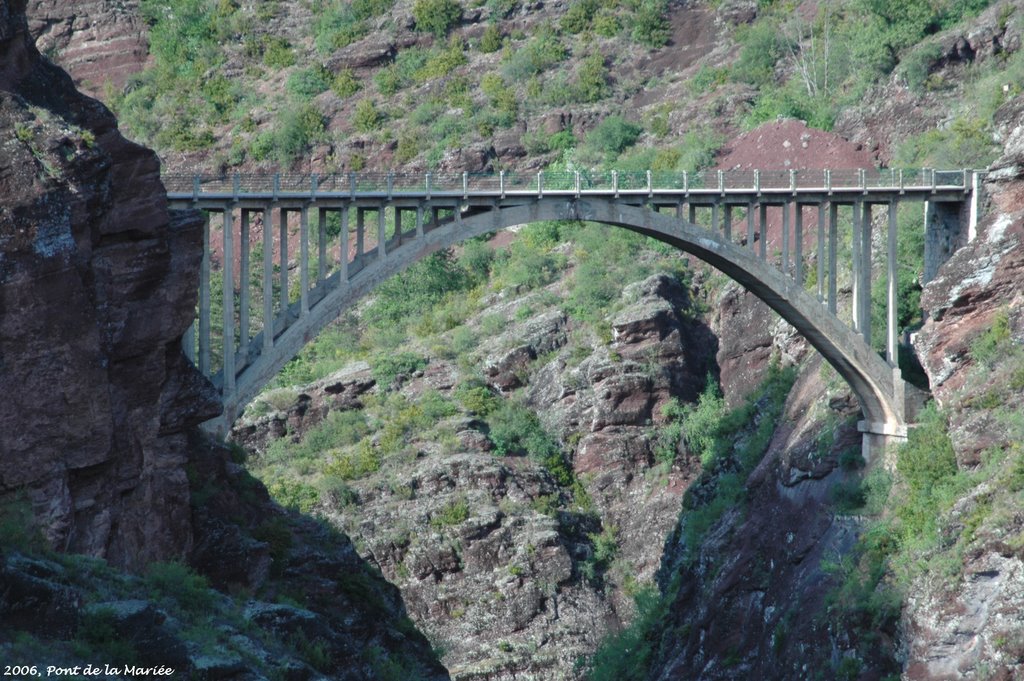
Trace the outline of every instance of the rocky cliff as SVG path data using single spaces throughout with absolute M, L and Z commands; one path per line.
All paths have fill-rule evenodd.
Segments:
M 198 215 L 169 213 L 155 154 L 122 138 L 112 114 L 100 103 L 76 92 L 69 76 L 40 56 L 25 23 L 25 2 L 4 2 L 0 19 L 0 139 L 4 139 L 0 162 L 0 237 L 3 247 L 0 263 L 2 325 L 0 329 L 0 388 L 6 396 L 0 409 L 0 492 L 25 491 L 52 546 L 104 557 L 118 565 L 137 569 L 149 561 L 184 556 L 191 548 L 188 481 L 184 471 L 187 429 L 218 412 L 213 389 L 181 354 L 180 338 L 193 315 L 201 247 L 201 222 Z
M 574 485 L 555 475 L 535 458 L 497 450 L 502 440 L 490 413 L 448 407 L 438 424 L 419 424 L 404 452 L 385 454 L 379 471 L 351 476 L 343 486 L 324 487 L 311 508 L 353 537 L 365 557 L 401 590 L 411 618 L 433 640 L 453 678 L 501 681 L 520 678 L 575 679 L 602 637 L 633 617 L 632 591 L 651 580 L 659 565 L 663 539 L 674 523 L 682 494 L 701 466 L 691 455 L 657 454 L 664 406 L 673 400 L 693 401 L 713 372 L 714 337 L 693 314 L 692 293 L 672 277 L 660 273 L 627 286 L 621 295 L 628 304 L 608 320 L 613 338 L 605 344 L 590 329 L 541 301 L 565 295 L 565 279 L 524 295 L 493 294 L 463 327 L 476 329 L 486 317 L 507 319 L 503 332 L 481 337 L 477 350 L 457 359 L 437 354 L 396 388 L 378 384 L 366 362 L 358 362 L 312 384 L 283 391 L 285 400 L 265 414 L 245 419 L 234 428 L 234 438 L 257 451 L 251 466 L 280 493 L 299 471 L 331 461 L 343 441 L 336 423 L 383 420 L 383 430 L 364 440 L 378 452 L 388 447 L 389 425 L 399 426 L 410 414 L 450 400 L 457 405 L 478 361 L 482 394 L 497 402 L 521 400 L 567 453 Z M 304 459 L 313 446 L 315 459 Z
M 148 58 L 147 28 L 139 12 L 139 4 L 136 0 L 118 1 L 111 0 L 79 1 L 70 6 L 62 0 L 30 0 L 27 9 L 30 33 L 37 38 L 37 47 L 71 75 L 80 90 L 94 97 L 101 96 L 106 89 L 121 90 L 130 76 L 142 70 Z
M 305 680 L 324 673 L 340 679 L 448 678 L 423 637 L 408 620 L 400 595 L 358 556 L 348 538 L 286 513 L 235 463 L 229 450 L 206 441 L 194 426 L 219 412 L 217 394 L 182 354 L 180 338 L 195 314 L 202 222 L 198 213 L 169 213 L 155 153 L 123 139 L 110 112 L 101 103 L 78 93 L 68 75 L 39 55 L 27 28 L 24 2 L 2 2 L 0 6 L 0 390 L 5 393 L 0 418 L 0 657 L 16 665 L 93 664 L 167 666 L 183 679 L 276 677 Z M 112 565 L 146 577 L 115 572 Z M 226 591 L 244 596 L 238 603 Z
M 1024 431 L 1019 418 L 1024 401 L 1020 348 L 1024 343 L 1024 292 L 1021 288 L 1024 261 L 1024 99 L 1021 95 L 1004 104 L 995 114 L 1004 154 L 990 167 L 984 188 L 992 201 L 989 215 L 979 224 L 976 239 L 955 253 L 924 291 L 923 304 L 930 316 L 915 341 L 937 400 L 949 413 L 950 436 L 960 468 L 977 471 L 995 467 L 994 478 L 962 493 L 944 521 L 948 546 L 961 541 L 966 545 L 955 558 L 955 578 L 947 581 L 921 579 L 915 584 L 903 616 L 907 679 L 918 681 L 958 678 L 1019 678 L 1024 672 L 1024 636 L 1019 615 L 1024 607 L 1024 518 L 1021 514 L 1020 447 Z

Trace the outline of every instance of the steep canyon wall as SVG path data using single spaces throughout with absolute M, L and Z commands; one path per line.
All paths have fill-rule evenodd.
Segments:
M 201 246 L 201 222 L 198 214 L 169 212 L 155 154 L 123 138 L 111 113 L 102 104 L 77 92 L 67 74 L 41 57 L 27 28 L 24 0 L 0 3 L 0 245 L 0 394 L 0 495 L 24 489 L 50 543 L 58 548 L 107 557 L 114 564 L 130 567 L 186 554 L 191 545 L 185 431 L 219 411 L 213 389 L 183 357 L 179 338 L 193 317 Z

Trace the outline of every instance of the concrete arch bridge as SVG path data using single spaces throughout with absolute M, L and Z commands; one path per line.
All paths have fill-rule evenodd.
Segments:
M 245 406 L 318 332 L 377 285 L 431 253 L 485 233 L 540 220 L 586 220 L 617 226 L 666 242 L 709 263 L 758 296 L 804 336 L 849 384 L 861 403 L 865 456 L 891 438 L 903 438 L 913 415 L 896 361 L 896 207 L 903 201 L 925 204 L 925 279 L 930 278 L 955 248 L 972 237 L 978 209 L 979 175 L 971 171 L 840 169 L 819 171 L 711 171 L 699 173 L 634 173 L 440 174 L 254 175 L 214 176 L 167 173 L 164 178 L 172 208 L 201 208 L 208 218 L 196 322 L 182 340 L 186 353 L 221 391 L 225 414 L 206 425 L 223 435 Z M 874 276 L 887 282 L 885 357 L 872 350 L 870 308 Z M 874 211 L 886 213 L 885 268 L 871 267 Z M 841 270 L 852 278 L 852 313 L 839 315 L 836 284 Z M 781 234 L 770 233 L 775 247 L 768 253 L 768 210 L 781 214 Z M 223 222 L 217 243 L 210 243 L 210 215 Z M 211 272 L 212 253 L 221 264 L 220 287 Z M 849 216 L 853 227 L 847 243 L 839 228 Z M 262 235 L 254 240 L 254 214 L 261 214 Z M 813 288 L 804 285 L 807 268 L 816 268 Z M 328 220 L 340 225 L 339 235 L 328 238 Z M 297 260 L 298 277 L 289 277 L 289 264 Z M 213 320 L 213 296 L 221 310 Z M 298 220 L 297 234 L 288 226 Z

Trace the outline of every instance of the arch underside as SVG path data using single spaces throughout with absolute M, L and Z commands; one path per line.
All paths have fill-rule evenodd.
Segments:
M 430 254 L 482 234 L 532 222 L 558 220 L 584 220 L 617 226 L 666 242 L 714 266 L 762 300 L 805 337 L 848 383 L 858 398 L 869 431 L 896 434 L 905 426 L 901 381 L 897 373 L 855 333 L 793 279 L 759 258 L 751 249 L 744 249 L 701 227 L 639 205 L 598 198 L 552 197 L 526 200 L 523 204 L 483 209 L 445 222 L 387 252 L 385 257 L 370 260 L 344 284 L 336 274 L 322 284 L 323 292 L 314 291 L 309 312 L 278 333 L 271 352 L 253 358 L 237 376 L 235 392 L 224 396 L 225 413 L 208 425 L 223 435 L 248 402 L 322 329 L 384 281 Z M 261 347 L 260 338 L 255 338 L 252 347 Z

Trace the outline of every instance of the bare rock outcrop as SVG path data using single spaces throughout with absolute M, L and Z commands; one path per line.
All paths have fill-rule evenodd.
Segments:
M 185 474 L 187 428 L 218 413 L 219 407 L 211 386 L 184 358 L 179 339 L 193 317 L 200 256 L 201 223 L 197 215 L 169 213 L 155 154 L 122 138 L 112 115 L 103 105 L 76 92 L 69 76 L 39 56 L 27 27 L 24 0 L 0 5 L 0 285 L 0 391 L 6 396 L 0 407 L 0 494 L 25 489 L 49 542 L 57 548 L 103 556 L 119 566 L 138 567 L 152 560 L 180 557 L 191 547 L 188 481 Z
M 30 0 L 28 4 L 29 27 L 39 49 L 56 59 L 69 73 L 82 90 L 92 96 L 100 96 L 108 84 L 116 89 L 122 88 L 129 77 L 144 69 L 148 56 L 148 29 L 140 14 L 137 0 L 36 0 Z

